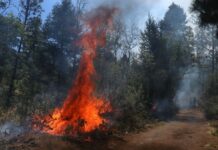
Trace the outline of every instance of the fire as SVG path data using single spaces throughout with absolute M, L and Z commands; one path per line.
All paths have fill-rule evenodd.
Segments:
M 108 119 L 103 118 L 102 114 L 113 111 L 111 105 L 107 100 L 95 96 L 95 84 L 93 80 L 96 74 L 94 64 L 94 60 L 96 56 L 96 49 L 100 47 L 104 47 L 106 43 L 106 35 L 110 28 L 112 24 L 113 15 L 114 15 L 117 9 L 111 8 L 101 7 L 89 13 L 88 17 L 85 18 L 84 21 L 86 25 L 86 31 L 83 35 L 79 43 L 84 50 L 82 54 L 79 69 L 75 80 L 73 86 L 69 91 L 68 95 L 64 101 L 63 106 L 55 109 L 51 115 L 47 115 L 39 120 L 46 124 L 46 127 L 43 127 L 43 132 L 55 135 L 63 135 L 69 129 L 71 135 L 75 134 L 79 132 L 84 133 L 92 131 L 98 128 L 103 124 L 108 122 Z

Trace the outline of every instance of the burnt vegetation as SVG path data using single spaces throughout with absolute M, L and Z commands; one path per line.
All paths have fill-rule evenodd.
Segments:
M 93 79 L 96 84 L 96 97 L 103 97 L 111 103 L 113 110 L 111 114 L 103 114 L 111 121 L 111 125 L 106 125 L 110 130 L 107 136 L 110 134 L 134 131 L 145 128 L 147 124 L 157 120 L 168 120 L 173 118 L 180 108 L 175 101 L 178 90 L 187 71 L 197 67 L 196 83 L 190 85 L 192 89 L 198 86 L 199 92 L 191 98 L 193 103 L 188 106 L 193 107 L 197 106 L 204 111 L 208 119 L 218 119 L 218 41 L 216 36 L 218 24 L 218 10 L 215 0 L 194 0 L 192 10 L 197 17 L 193 17 L 197 26 L 195 29 L 189 24 L 185 11 L 181 7 L 176 4 L 172 3 L 169 7 L 163 19 L 159 21 L 155 20 L 151 15 L 144 14 L 147 18 L 144 29 L 140 29 L 134 24 L 128 26 L 117 16 L 113 21 L 113 30 L 106 35 L 106 46 L 97 48 L 97 54 L 94 64 L 97 74 Z M 76 78 L 83 49 L 78 43 L 84 32 L 84 23 L 83 18 L 86 11 L 86 2 L 82 0 L 78 0 L 73 3 L 69 0 L 63 0 L 54 6 L 51 13 L 45 18 L 41 17 L 43 12 L 42 7 L 43 0 L 19 0 L 19 8 L 17 13 L 9 13 L 8 9 L 13 6 L 10 0 L 0 0 L 0 126 L 6 122 L 13 122 L 23 126 L 30 125 L 33 117 L 36 114 L 41 116 L 51 114 L 53 110 L 63 104 L 69 89 Z

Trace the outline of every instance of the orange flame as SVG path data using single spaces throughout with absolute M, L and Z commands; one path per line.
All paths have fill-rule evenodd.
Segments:
M 111 8 L 101 7 L 94 11 L 90 12 L 87 18 L 84 20 L 87 27 L 87 31 L 83 35 L 79 43 L 84 49 L 82 54 L 79 68 L 78 73 L 73 86 L 70 90 L 68 95 L 65 100 L 63 106 L 60 108 L 56 108 L 52 114 L 44 117 L 42 119 L 48 127 L 47 128 L 43 127 L 43 132 L 55 135 L 63 135 L 70 126 L 71 129 L 70 134 L 75 134 L 79 132 L 83 133 L 92 131 L 98 128 L 103 124 L 108 122 L 108 120 L 102 117 L 102 114 L 113 111 L 109 102 L 104 99 L 95 96 L 95 83 L 93 82 L 93 78 L 96 73 L 93 62 L 96 56 L 96 48 L 105 46 L 106 42 L 106 35 L 112 23 L 113 16 L 116 10 Z

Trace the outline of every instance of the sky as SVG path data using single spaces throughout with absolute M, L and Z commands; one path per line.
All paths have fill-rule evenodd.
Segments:
M 150 14 L 157 20 L 158 20 L 162 19 L 170 4 L 173 2 L 178 5 L 182 7 L 185 11 L 188 17 L 190 16 L 189 14 L 189 10 L 192 0 L 86 0 L 87 2 L 87 6 L 86 4 L 87 9 L 91 9 L 96 7 L 102 4 L 102 3 L 111 4 L 115 6 L 121 7 L 121 11 L 123 8 L 123 12 L 129 17 L 125 20 L 128 22 L 135 22 L 141 28 L 143 28 L 144 24 L 149 13 Z M 42 15 L 45 19 L 47 15 L 51 12 L 52 8 L 56 3 L 60 3 L 61 0 L 44 0 L 43 4 L 43 8 L 44 12 Z
M 148 16 L 148 14 L 152 15 L 153 18 L 157 20 L 161 20 L 164 16 L 165 13 L 172 2 L 173 2 L 178 5 L 184 9 L 189 19 L 190 15 L 189 11 L 190 7 L 190 6 L 193 0 L 86 0 L 87 4 L 86 7 L 87 9 L 91 9 L 95 8 L 100 5 L 105 4 L 107 4 L 115 6 L 120 8 L 126 22 L 129 23 L 135 22 L 133 23 L 139 26 L 138 27 L 142 29 Z M 44 0 L 43 4 L 42 5 L 44 11 L 42 15 L 43 20 L 45 20 L 45 19 L 51 11 L 54 5 L 61 2 L 61 0 Z M 15 5 L 17 5 L 19 1 L 20 0 L 14 0 Z

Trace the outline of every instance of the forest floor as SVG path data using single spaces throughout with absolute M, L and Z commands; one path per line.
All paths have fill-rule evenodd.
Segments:
M 218 150 L 218 137 L 214 136 L 210 133 L 212 131 L 212 127 L 210 127 L 208 121 L 204 117 L 203 113 L 197 110 L 184 110 L 177 114 L 174 120 L 167 122 L 162 123 L 150 129 L 136 133 L 132 133 L 124 135 L 120 137 L 112 137 L 107 139 L 94 142 L 80 142 L 65 140 L 59 137 L 54 137 L 46 135 L 32 135 L 32 134 L 17 138 L 6 142 L 0 140 L 0 150 Z

